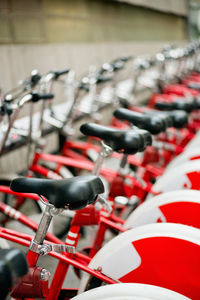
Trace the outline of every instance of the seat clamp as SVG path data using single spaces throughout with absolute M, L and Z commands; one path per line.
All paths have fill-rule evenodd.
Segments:
M 44 244 L 40 245 L 35 242 L 32 240 L 30 244 L 29 249 L 33 252 L 38 253 L 40 255 L 46 255 L 50 252 L 53 251 L 59 253 L 66 252 L 71 253 L 75 253 L 75 248 L 76 247 L 62 244 Z
M 104 157 L 104 158 L 109 156 L 114 152 L 113 149 L 102 141 L 101 140 L 101 145 L 102 145 L 100 153 L 101 156 Z

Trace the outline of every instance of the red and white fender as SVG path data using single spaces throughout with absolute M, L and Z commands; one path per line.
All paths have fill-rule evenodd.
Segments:
M 196 148 L 194 149 L 189 150 L 191 151 L 186 151 L 182 153 L 173 159 L 167 166 L 165 170 L 165 174 L 171 169 L 175 167 L 177 167 L 186 162 L 188 162 L 194 160 L 200 159 L 200 149 Z
M 174 168 L 172 168 L 167 172 L 162 175 L 156 182 L 153 186 L 153 190 L 157 192 L 166 192 L 181 189 L 191 189 L 200 190 L 200 160 L 196 160 L 190 161 L 180 165 Z
M 119 235 L 107 243 L 95 256 L 90 262 L 89 267 L 96 270 L 101 270 L 102 273 L 113 279 L 117 280 L 121 283 L 139 283 L 155 285 L 169 289 L 179 293 L 194 300 L 199 300 L 200 290 L 200 286 L 199 282 L 200 276 L 200 230 L 189 226 L 169 223 L 158 223 L 156 224 L 150 224 L 131 229 Z M 86 273 L 80 283 L 80 293 L 85 290 L 90 276 Z
M 160 222 L 164 222 L 177 223 L 192 226 L 200 229 L 200 191 L 192 190 L 178 190 L 164 193 L 153 197 L 147 201 L 143 203 L 134 210 L 127 219 L 125 223 L 125 228 L 132 228 L 143 225 L 148 224 Z

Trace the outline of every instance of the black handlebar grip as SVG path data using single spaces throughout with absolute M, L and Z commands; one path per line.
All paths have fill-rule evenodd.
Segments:
M 96 83 L 102 83 L 110 81 L 112 78 L 110 77 L 106 77 L 98 76 L 96 79 Z
M 54 72 L 54 79 L 56 80 L 61 76 L 68 73 L 70 70 L 71 69 L 63 69 L 65 70 L 57 71 L 52 71 L 53 74 Z
M 34 102 L 37 102 L 42 99 L 45 100 L 51 99 L 55 97 L 54 96 L 52 93 L 42 94 L 37 93 L 33 92 L 30 94 L 32 95 L 32 99 L 30 99 Z
M 39 94 L 40 99 L 48 100 L 49 99 L 53 99 L 54 98 L 54 94 L 50 93 L 46 93 L 48 94 Z

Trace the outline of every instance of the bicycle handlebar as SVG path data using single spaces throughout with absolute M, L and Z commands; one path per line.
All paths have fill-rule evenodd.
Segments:
M 17 106 L 20 107 L 21 107 L 26 103 L 31 101 L 35 103 L 36 102 L 37 102 L 42 99 L 45 100 L 51 99 L 55 96 L 53 94 L 49 93 L 45 94 L 41 94 L 36 92 L 31 92 L 33 93 L 26 94 L 23 98 L 19 99 L 21 100 L 19 101 Z

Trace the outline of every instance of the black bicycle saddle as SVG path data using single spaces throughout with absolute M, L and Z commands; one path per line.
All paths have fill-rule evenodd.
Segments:
M 123 108 L 119 108 L 121 109 L 117 109 L 114 113 L 114 116 L 122 120 L 126 120 L 130 122 L 134 125 L 140 128 L 147 130 L 152 134 L 158 134 L 166 130 L 166 125 L 164 121 L 163 122 L 162 117 L 156 116 L 155 114 L 147 113 L 146 114 L 133 111 Z
M 179 101 L 169 102 L 159 101 L 154 104 L 155 108 L 162 110 L 168 110 L 166 111 L 177 110 L 182 110 L 188 112 L 188 113 L 196 109 L 196 105 L 195 101 Z
M 162 112 L 157 110 L 148 110 L 144 112 L 144 114 L 150 116 L 150 117 L 152 116 L 156 116 L 162 120 L 163 124 L 163 131 L 164 131 L 168 128 L 172 127 L 173 125 L 173 121 L 171 115 L 167 114 L 166 112 Z
M 79 176 L 68 179 L 54 180 L 47 179 L 27 178 L 17 178 L 12 181 L 10 186 L 11 190 L 21 193 L 34 193 L 43 196 L 48 199 L 49 203 L 53 204 L 57 208 L 68 208 L 72 210 L 77 210 L 82 208 L 89 204 L 93 203 L 96 199 L 98 194 L 104 193 L 104 187 L 102 182 L 100 178 L 91 174 L 86 176 Z
M 111 147 L 114 151 L 118 152 L 122 152 L 126 154 L 134 154 L 141 151 L 144 151 L 147 146 L 152 144 L 152 140 L 151 136 L 148 131 L 138 129 L 128 130 L 120 130 L 108 127 L 93 123 L 88 123 L 84 124 L 80 127 L 80 131 L 85 135 L 97 137 L 105 141 L 105 143 Z
M 165 112 L 172 117 L 173 125 L 173 127 L 178 129 L 184 127 L 186 124 L 187 126 L 188 120 L 188 116 L 187 112 L 186 112 L 182 110 L 172 110 L 174 111 Z

